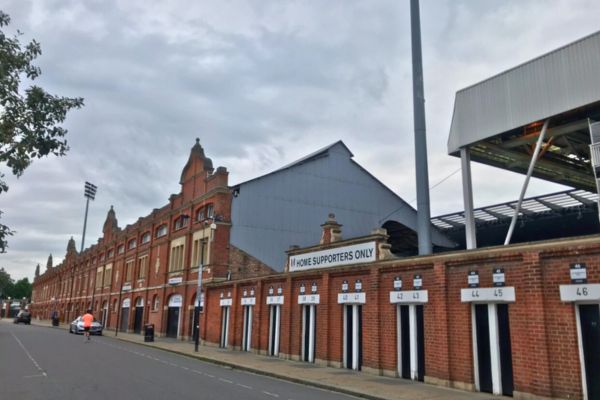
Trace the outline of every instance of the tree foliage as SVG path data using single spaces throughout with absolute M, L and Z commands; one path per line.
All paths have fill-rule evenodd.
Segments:
M 20 299 L 24 298 L 31 299 L 32 289 L 32 285 L 29 281 L 27 277 L 15 282 L 10 275 L 4 268 L 0 268 L 0 299 L 5 299 L 9 298 L 16 299 Z
M 35 39 L 23 46 L 19 40 L 20 32 L 13 36 L 8 36 L 2 31 L 10 22 L 10 16 L 0 10 L 0 167 L 8 167 L 14 176 L 20 177 L 34 159 L 51 155 L 64 156 L 69 147 L 65 138 L 67 130 L 60 126 L 70 109 L 83 107 L 83 99 L 57 96 L 48 93 L 38 86 L 33 84 L 23 89 L 23 78 L 27 81 L 26 86 L 40 76 L 42 70 L 32 63 L 41 53 L 41 46 Z M 7 226 L 0 224 L 0 253 L 5 253 L 7 245 L 6 238 L 13 233 Z M 8 190 L 4 173 L 0 171 L 0 194 Z

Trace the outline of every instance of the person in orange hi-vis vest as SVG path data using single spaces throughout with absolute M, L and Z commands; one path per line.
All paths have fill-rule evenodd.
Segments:
M 84 314 L 82 318 L 84 331 L 84 341 L 85 340 L 88 341 L 90 340 L 90 331 L 94 318 L 92 314 L 92 310 L 88 309 L 86 313 L 87 314 Z M 85 338 L 87 336 L 87 340 Z

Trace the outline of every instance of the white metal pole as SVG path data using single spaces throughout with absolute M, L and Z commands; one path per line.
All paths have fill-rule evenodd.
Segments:
M 470 163 L 470 154 L 468 148 L 464 147 L 460 149 L 461 161 L 462 184 L 463 188 L 463 197 L 465 217 L 465 224 L 466 246 L 467 249 L 474 249 L 477 247 L 476 240 L 476 230 L 474 214 L 474 210 L 472 186 L 472 181 Z
M 529 181 L 536 163 L 541 146 L 546 134 L 547 129 L 549 122 L 548 118 L 544 123 L 533 154 L 528 170 L 525 181 L 523 185 L 517 205 L 507 234 L 504 245 L 508 245 L 510 242 L 522 203 L 524 197 L 528 186 Z

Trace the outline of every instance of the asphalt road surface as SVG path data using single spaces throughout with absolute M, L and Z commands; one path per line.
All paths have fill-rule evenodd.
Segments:
M 82 336 L 69 334 L 61 329 L 0 323 L 0 399 L 22 400 L 39 399 L 49 400 L 56 399 L 66 400 L 73 399 L 100 400 L 141 399 L 145 400 L 226 399 L 308 400 L 321 399 L 331 400 L 354 399 L 353 397 L 215 365 L 175 354 L 131 343 L 119 341 L 110 337 L 93 337 L 89 343 Z

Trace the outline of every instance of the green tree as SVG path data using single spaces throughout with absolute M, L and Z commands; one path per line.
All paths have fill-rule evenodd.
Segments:
M 12 298 L 13 280 L 8 272 L 2 267 L 0 267 L 0 299 L 5 299 L 10 296 Z
M 41 53 L 41 45 L 35 39 L 23 46 L 19 40 L 20 32 L 10 37 L 6 36 L 2 29 L 10 23 L 9 15 L 0 10 L 0 166 L 9 168 L 14 176 L 20 177 L 34 159 L 50 155 L 61 156 L 66 154 L 68 147 L 65 137 L 67 130 L 60 126 L 69 110 L 83 106 L 83 99 L 56 96 L 48 93 L 38 86 L 32 85 L 25 88 L 20 87 L 23 78 L 31 82 L 41 75 L 41 69 L 32 63 Z M 7 237 L 15 233 L 6 226 L 0 223 L 0 253 L 6 252 L 7 244 Z M 0 193 L 8 190 L 4 173 L 0 172 Z
M 31 299 L 32 286 L 27 277 L 23 278 L 23 279 L 16 281 L 12 287 L 12 293 L 11 297 L 15 299 L 20 299 L 24 298 Z

